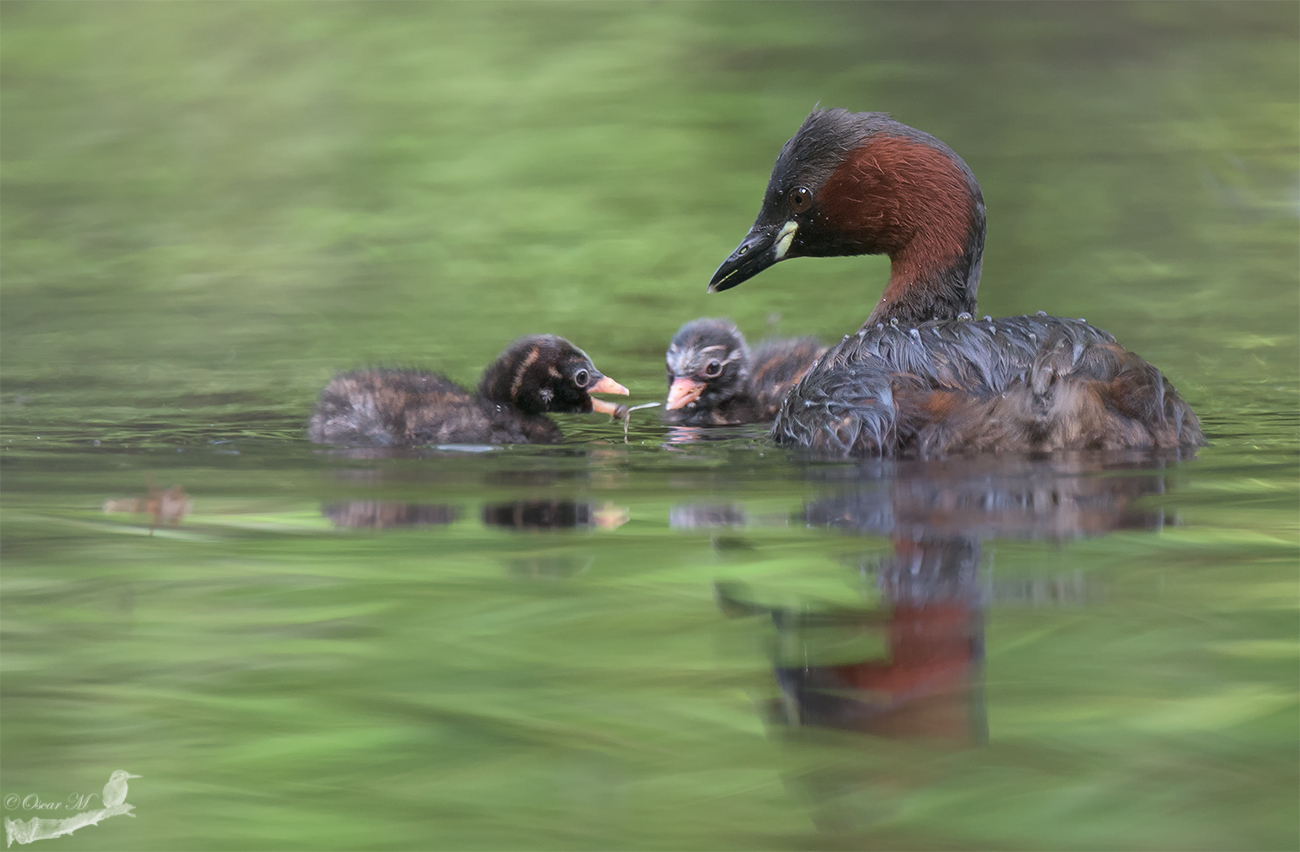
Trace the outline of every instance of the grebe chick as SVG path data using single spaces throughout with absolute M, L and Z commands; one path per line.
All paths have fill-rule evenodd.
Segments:
M 762 342 L 751 352 L 741 332 L 731 321 L 723 319 L 695 319 L 682 326 L 672 340 L 666 354 L 667 378 L 670 386 L 662 420 L 668 423 L 695 426 L 731 425 L 772 421 L 785 397 L 825 348 L 813 338 L 795 338 Z
M 985 233 L 985 210 L 980 187 L 967 165 L 942 141 L 881 114 L 831 110 L 815 110 L 778 154 L 756 222 L 737 249 L 716 270 L 708 289 L 726 290 L 787 258 L 882 254 L 891 257 L 891 276 L 883 294 L 860 330 L 829 351 L 792 390 L 777 415 L 772 436 L 779 443 L 834 456 L 940 456 L 951 453 L 1190 447 L 1205 444 L 1197 417 L 1157 369 L 1115 342 L 1113 336 L 1082 321 L 1044 315 L 974 320 Z
M 324 389 L 308 427 L 308 438 L 314 442 L 366 446 L 408 446 L 461 443 L 554 443 L 561 439 L 560 429 L 545 413 L 620 413 L 620 405 L 590 397 L 591 393 L 629 394 L 627 389 L 598 371 L 586 354 L 561 337 L 540 334 L 515 340 L 485 371 L 473 395 L 443 375 L 405 369 L 369 369 L 339 374 Z

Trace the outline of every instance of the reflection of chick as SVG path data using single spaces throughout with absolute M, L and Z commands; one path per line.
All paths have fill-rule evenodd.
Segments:
M 308 428 L 308 436 L 313 442 L 377 446 L 409 446 L 452 443 L 555 443 L 562 437 L 558 427 L 545 412 L 621 414 L 622 406 L 590 397 L 591 393 L 628 394 L 627 389 L 599 372 L 584 353 L 562 338 L 550 335 L 536 335 L 515 340 L 484 373 L 474 395 L 442 375 L 397 369 L 365 370 L 340 374 L 324 389 Z
M 360 528 L 383 529 L 404 526 L 446 525 L 455 521 L 458 513 L 455 506 L 440 504 L 419 504 L 388 501 L 355 500 L 322 505 L 322 514 L 340 528 Z
M 112 773 L 108 782 L 102 789 L 102 804 L 107 808 L 119 806 L 124 803 L 128 790 L 127 779 L 143 777 L 128 773 L 122 770 L 117 770 Z
M 609 503 L 598 504 L 565 500 L 522 500 L 495 504 L 487 504 L 482 507 L 483 524 L 525 530 L 564 529 L 583 527 L 597 527 L 603 529 L 616 529 L 630 519 L 629 509 Z
M 732 322 L 721 319 L 698 319 L 684 324 L 671 341 L 666 357 L 670 387 L 663 418 L 665 422 L 693 426 L 728 425 L 771 421 L 787 393 L 825 349 L 812 337 L 762 342 L 752 354 L 743 336 Z

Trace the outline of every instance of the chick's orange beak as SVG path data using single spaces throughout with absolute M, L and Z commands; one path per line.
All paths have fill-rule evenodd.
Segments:
M 602 376 L 602 378 L 588 389 L 588 393 L 608 393 L 622 395 L 629 395 L 628 389 L 607 376 Z M 611 416 L 621 415 L 624 407 L 613 402 L 592 398 L 592 412 L 607 414 Z
M 629 395 L 628 389 L 607 376 L 603 376 L 600 380 L 588 389 L 588 393 L 609 393 L 621 395 Z
M 665 407 L 668 410 L 677 410 L 699 399 L 705 387 L 704 383 L 685 378 L 675 378 L 670 387 Z

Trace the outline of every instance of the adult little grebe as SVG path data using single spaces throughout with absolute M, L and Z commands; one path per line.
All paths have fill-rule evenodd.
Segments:
M 892 259 L 889 284 L 861 329 L 824 355 L 788 395 L 776 418 L 772 436 L 778 442 L 832 455 L 916 455 L 924 458 L 962 452 L 1198 446 L 1205 443 L 1196 416 L 1158 370 L 1086 322 L 1044 315 L 973 320 L 985 233 L 985 211 L 980 187 L 966 164 L 940 140 L 879 114 L 831 110 L 815 110 L 778 154 L 757 220 L 738 248 L 719 267 L 708 286 L 712 292 L 731 288 L 779 261 L 795 257 L 886 254 Z
M 789 391 L 825 348 L 813 338 L 795 338 L 763 342 L 751 353 L 744 337 L 734 323 L 724 319 L 695 319 L 682 326 L 672 340 L 666 354 L 666 366 L 670 386 L 663 417 L 665 422 L 693 426 L 730 425 L 771 421 Z
M 563 338 L 539 334 L 515 340 L 483 374 L 476 394 L 471 394 L 445 376 L 404 369 L 372 369 L 339 374 L 325 387 L 308 427 L 308 436 L 313 442 L 374 446 L 409 446 L 458 443 L 554 443 L 562 437 L 559 428 L 545 412 L 620 414 L 620 405 L 591 398 L 590 393 L 629 394 L 626 388 L 600 373 L 585 354 Z

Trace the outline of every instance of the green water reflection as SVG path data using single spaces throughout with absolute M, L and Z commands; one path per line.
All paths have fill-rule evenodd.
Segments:
M 130 770 L 134 813 L 40 845 L 53 849 L 476 848 L 1296 848 L 1298 836 L 1297 395 L 1300 385 L 1297 129 L 1300 11 L 1292 4 L 238 4 L 5 2 L 0 36 L 0 264 L 3 683 L 0 797 L 98 792 L 114 768 Z M 776 150 L 814 103 L 887 111 L 951 143 L 981 179 L 990 215 L 981 310 L 1085 316 L 1163 368 L 1200 414 L 1213 444 L 1194 459 L 1095 456 L 864 466 L 811 464 L 768 446 L 760 429 L 725 430 L 706 442 L 640 418 L 631 427 L 564 417 L 565 446 L 363 458 L 321 451 L 302 437 L 313 398 L 334 370 L 366 364 L 431 364 L 468 383 L 511 337 L 540 330 L 569 336 L 643 402 L 663 394 L 663 347 L 684 319 L 726 313 L 755 339 L 768 331 L 836 339 L 862 321 L 888 271 L 882 258 L 792 261 L 727 294 L 705 295 L 707 277 L 751 222 Z

